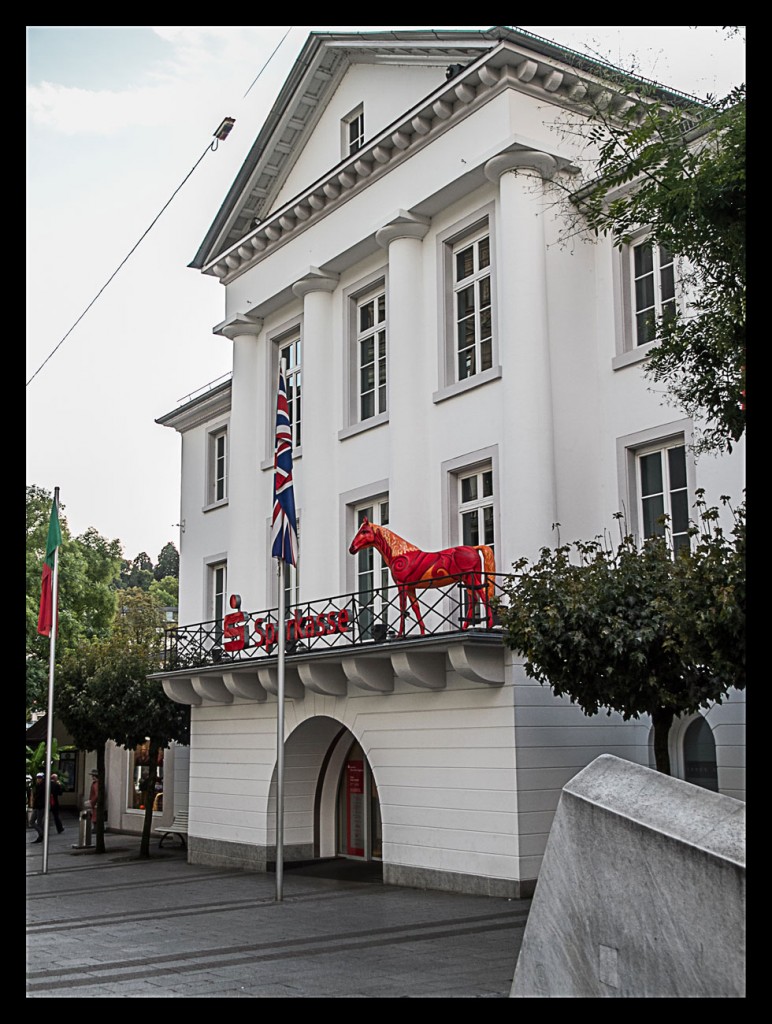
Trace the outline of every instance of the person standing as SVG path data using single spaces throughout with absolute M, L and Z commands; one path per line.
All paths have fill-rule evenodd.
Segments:
M 97 804 L 99 788 L 99 777 L 97 769 L 90 772 L 91 780 L 91 784 L 88 803 L 91 811 L 91 818 L 92 824 L 96 825 L 97 815 Z
M 58 833 L 62 833 L 64 829 L 60 819 L 60 806 L 59 799 L 63 792 L 63 787 L 58 778 L 57 773 L 52 773 L 50 779 L 50 795 L 51 811 Z
M 45 820 L 45 776 L 43 772 L 38 772 L 36 776 L 34 787 L 32 824 L 37 832 L 37 838 L 31 842 L 35 843 L 39 843 L 43 841 Z

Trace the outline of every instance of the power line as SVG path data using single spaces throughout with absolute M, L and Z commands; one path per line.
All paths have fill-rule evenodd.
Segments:
M 185 177 L 172 194 L 148 227 L 82 312 L 73 324 L 27 382 L 25 386 L 29 385 L 61 346 L 67 338 L 93 305 L 147 235 L 180 190 L 201 162 L 208 151 L 218 149 L 217 144 L 220 138 L 226 138 L 233 123 L 233 119 L 227 118 L 222 123 L 215 134 L 214 141 L 209 144 Z M 224 131 L 224 135 L 217 134 Z
M 218 142 L 223 140 L 227 137 L 235 122 L 233 118 L 225 118 L 214 134 L 214 141 L 209 144 L 185 177 L 172 194 L 148 227 L 82 312 L 76 320 L 38 368 L 27 381 L 25 387 L 31 383 L 76 327 L 141 243 L 201 162 L 208 151 L 215 151 L 218 147 Z M 286 38 L 292 27 L 289 27 L 261 68 L 242 99 L 246 97 Z

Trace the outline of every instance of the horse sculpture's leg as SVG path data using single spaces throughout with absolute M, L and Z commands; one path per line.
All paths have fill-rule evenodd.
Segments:
M 421 615 L 420 608 L 417 598 L 415 588 L 408 588 L 407 592 L 410 600 L 411 606 L 418 622 L 421 634 L 425 635 L 425 625 Z

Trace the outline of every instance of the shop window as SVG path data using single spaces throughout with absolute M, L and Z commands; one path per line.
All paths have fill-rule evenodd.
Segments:
M 150 769 L 149 754 L 149 739 L 131 751 L 129 757 L 129 780 L 128 809 L 145 811 L 148 799 L 152 801 L 153 810 L 159 812 L 163 810 L 163 791 L 164 749 L 159 750 L 157 760 L 156 780 L 154 790 L 149 793 L 148 789 Z

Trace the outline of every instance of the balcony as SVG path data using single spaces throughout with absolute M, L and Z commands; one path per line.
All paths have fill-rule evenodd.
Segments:
M 468 679 L 488 685 L 503 685 L 505 645 L 496 610 L 504 601 L 505 575 L 489 576 L 492 599 L 492 623 L 481 600 L 471 600 L 460 580 L 442 588 L 417 590 L 417 609 L 408 604 L 401 624 L 400 598 L 396 586 L 348 594 L 288 608 L 285 625 L 285 697 L 302 700 L 307 690 L 326 695 L 344 696 L 350 684 L 367 691 L 392 692 L 396 677 L 421 688 L 442 689 L 447 685 L 447 672 L 456 672 Z M 185 704 L 231 703 L 235 697 L 260 701 L 278 692 L 278 611 L 273 608 L 258 613 L 235 611 L 222 620 L 175 627 L 166 631 L 163 670 L 158 674 L 169 697 Z

